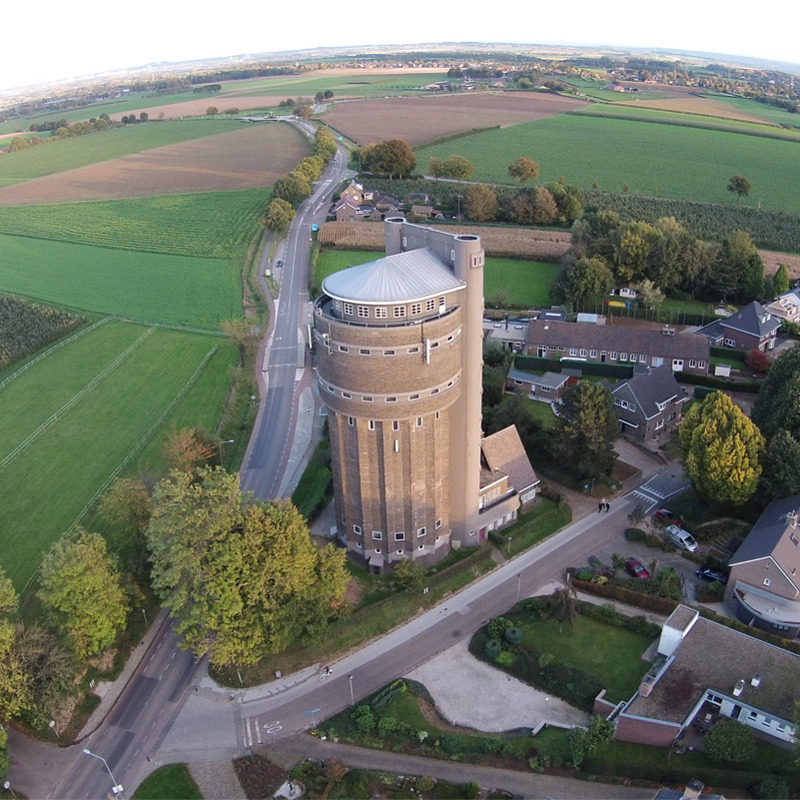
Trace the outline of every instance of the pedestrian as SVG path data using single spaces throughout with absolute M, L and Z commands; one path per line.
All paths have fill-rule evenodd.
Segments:
M 610 509 L 610 505 L 606 500 L 605 505 L 605 510 L 607 513 Z
M 598 512 L 599 512 L 603 511 L 606 507 L 606 498 L 603 498 L 600 503 L 598 507 Z

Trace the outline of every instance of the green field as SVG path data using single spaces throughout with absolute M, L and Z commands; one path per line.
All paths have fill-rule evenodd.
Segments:
M 589 97 L 603 101 L 616 102 L 633 97 L 644 100 L 659 99 L 662 95 L 656 92 L 648 92 L 644 91 L 633 94 L 622 93 L 602 88 L 614 82 L 610 79 L 602 80 L 595 80 L 579 78 L 565 78 L 559 77 L 558 80 L 565 84 L 572 86 L 580 93 Z
M 260 222 L 269 199 L 269 189 L 157 196 L 146 198 L 60 204 L 4 207 L 0 212 L 0 233 L 59 241 L 163 254 L 231 259 L 244 256 L 253 237 L 260 231 Z
M 484 286 L 484 294 L 488 301 L 498 292 L 504 292 L 510 304 L 516 307 L 532 308 L 550 304 L 549 287 L 559 271 L 559 265 L 547 262 L 487 257 L 485 261 Z M 324 250 L 320 254 L 315 271 L 315 282 L 318 287 L 326 276 L 350 266 L 355 266 L 381 257 L 380 253 L 360 251 Z
M 149 775 L 136 790 L 133 796 L 134 800 L 204 800 L 186 764 L 169 764 L 159 768 Z
M 715 100 L 726 104 L 738 110 L 743 111 L 763 119 L 768 122 L 779 125 L 788 125 L 800 128 L 800 114 L 794 114 L 782 109 L 745 98 L 708 94 Z
M 229 382 L 229 369 L 237 360 L 236 346 L 220 338 L 111 321 L 98 327 L 51 354 L 0 389 L 0 479 L 4 488 L 0 498 L 0 530 L 4 539 L 0 563 L 20 591 L 35 572 L 45 551 L 73 522 L 120 465 L 132 471 L 158 449 L 159 441 L 171 423 L 201 425 L 213 431 L 220 417 Z M 171 405 L 183 389 L 185 393 L 169 413 Z M 148 432 L 156 438 L 148 446 Z
M 180 257 L 110 249 L 36 239 L 0 235 L 0 251 L 4 252 L 0 266 L 0 290 L 77 309 L 117 315 L 133 319 L 184 325 L 217 330 L 221 321 L 240 317 L 242 312 L 242 294 L 239 264 L 233 260 Z
M 0 186 L 12 184 L 79 167 L 136 153 L 158 147 L 241 129 L 242 123 L 219 118 L 158 122 L 121 127 L 52 142 L 36 147 L 0 156 Z
M 800 212 L 800 195 L 796 190 L 800 177 L 800 147 L 797 143 L 716 131 L 568 114 L 477 134 L 435 146 L 416 148 L 417 162 L 425 164 L 432 155 L 444 159 L 454 152 L 471 160 L 475 166 L 474 180 L 509 184 L 507 168 L 520 154 L 532 157 L 541 165 L 540 181 L 556 181 L 562 176 L 568 182 L 588 189 L 596 180 L 600 188 L 620 192 L 627 183 L 632 193 L 720 203 L 736 203 L 736 197 L 726 190 L 728 179 L 735 174 L 747 175 L 752 185 L 752 194 L 743 202 L 768 208 Z

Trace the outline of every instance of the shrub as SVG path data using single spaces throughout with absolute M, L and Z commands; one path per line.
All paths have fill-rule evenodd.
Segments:
M 373 700 L 371 704 L 372 708 L 377 711 L 381 709 L 397 696 L 407 690 L 407 685 L 401 678 L 383 689 Z
M 647 535 L 644 531 L 638 528 L 627 528 L 625 531 L 625 538 L 629 541 L 644 541 Z
M 496 659 L 496 663 L 502 666 L 512 666 L 514 662 L 514 656 L 511 652 L 506 650 L 501 652 Z
M 473 781 L 471 781 L 463 785 L 463 797 L 469 800 L 474 800 L 474 798 L 478 798 L 480 795 L 480 788 L 478 784 Z
M 431 791 L 436 785 L 437 781 L 429 776 L 422 776 L 417 779 L 416 784 L 417 791 L 421 793 L 426 793 Z
M 521 642 L 523 634 L 521 628 L 515 627 L 510 627 L 505 630 L 504 635 L 506 639 L 510 644 L 515 645 L 519 644 Z
M 358 730 L 364 733 L 372 732 L 375 728 L 375 718 L 369 706 L 365 705 L 362 705 L 357 707 L 353 715 L 354 722 Z
M 382 737 L 390 736 L 398 727 L 398 720 L 392 717 L 382 717 L 378 722 L 378 734 Z
M 787 782 L 773 778 L 768 778 L 760 781 L 751 788 L 751 793 L 756 800 L 784 800 L 790 796 L 790 789 Z
M 732 719 L 725 719 L 717 722 L 705 738 L 705 749 L 708 756 L 713 761 L 726 763 L 745 762 L 752 756 L 755 743 L 755 736 L 752 728 Z
M 443 751 L 449 754 L 454 754 L 459 752 L 463 749 L 461 741 L 457 736 L 449 734 L 445 734 L 440 737 L 440 746 Z
M 505 617 L 501 616 L 490 621 L 487 627 L 488 635 L 490 639 L 498 640 L 502 640 L 507 629 L 513 627 L 513 622 Z
M 499 641 L 495 639 L 488 639 L 484 646 L 484 651 L 487 657 L 495 661 L 502 651 L 502 647 Z

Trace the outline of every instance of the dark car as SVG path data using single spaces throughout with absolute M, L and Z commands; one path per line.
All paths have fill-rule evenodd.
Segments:
M 701 567 L 696 570 L 696 575 L 701 578 L 708 581 L 718 581 L 724 584 L 728 582 L 728 577 L 724 572 L 707 567 Z
M 630 558 L 625 562 L 625 568 L 633 577 L 643 579 L 648 579 L 651 577 L 649 572 L 638 559 Z
M 682 525 L 680 518 L 672 511 L 666 508 L 659 508 L 654 515 L 656 521 L 660 523 L 665 524 L 680 526 Z

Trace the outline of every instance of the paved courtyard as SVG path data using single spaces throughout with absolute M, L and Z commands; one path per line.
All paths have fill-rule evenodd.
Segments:
M 438 712 L 452 724 L 489 732 L 500 732 L 522 727 L 535 729 L 544 724 L 567 728 L 587 724 L 589 715 L 552 696 L 537 690 L 475 658 L 468 652 L 468 641 L 462 641 L 412 671 L 406 677 L 424 684 L 434 699 Z

